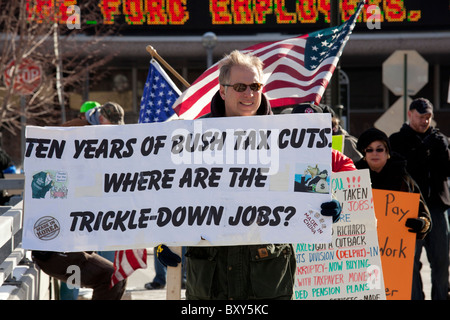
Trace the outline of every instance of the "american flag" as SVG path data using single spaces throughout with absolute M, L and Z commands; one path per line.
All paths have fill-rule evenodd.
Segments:
M 172 107 L 173 104 L 180 95 L 180 91 L 161 67 L 153 58 L 150 62 L 150 66 L 141 101 L 141 105 L 138 123 L 144 123 L 161 122 L 171 120 L 177 117 Z M 114 272 L 111 278 L 111 287 L 120 281 L 125 279 L 138 269 L 147 267 L 147 249 L 131 249 L 129 250 L 116 251 L 114 263 Z
M 172 107 L 177 98 L 181 95 L 181 92 L 172 81 L 156 60 L 151 59 L 147 79 L 144 88 L 140 106 L 139 123 L 144 123 L 161 122 L 173 119 L 176 115 Z
M 319 103 L 353 29 L 364 3 L 362 0 L 358 5 L 353 15 L 345 23 L 338 27 L 329 28 L 308 34 L 276 42 L 263 43 L 247 48 L 242 52 L 251 53 L 259 57 L 264 63 L 264 84 L 263 90 L 269 99 L 272 107 L 277 107 L 311 101 Z M 139 123 L 147 123 L 165 121 L 175 116 L 173 109 L 181 119 L 194 119 L 210 111 L 210 101 L 219 88 L 218 80 L 219 70 L 217 63 L 207 70 L 185 91 L 181 93 L 156 61 L 152 60 L 144 90 L 139 118 Z M 137 269 L 146 267 L 147 249 L 116 251 L 115 262 L 115 272 L 112 277 L 111 286 L 131 275 Z
M 126 250 L 116 251 L 115 253 L 114 268 L 115 270 L 111 278 L 111 287 L 112 287 L 119 282 L 125 279 L 129 276 L 136 270 L 140 268 L 147 268 L 147 249 L 134 249 L 132 250 Z
M 271 107 L 278 107 L 306 102 L 314 102 L 319 103 L 330 80 L 344 48 L 354 27 L 365 1 L 361 1 L 355 8 L 355 13 L 342 25 L 317 31 L 312 33 L 280 41 L 263 43 L 252 46 L 241 52 L 250 53 L 262 59 L 264 66 L 263 91 L 270 101 Z M 178 116 L 183 119 L 194 119 L 210 111 L 210 103 L 213 96 L 219 89 L 218 77 L 219 73 L 218 62 L 202 74 L 176 101 L 173 107 Z

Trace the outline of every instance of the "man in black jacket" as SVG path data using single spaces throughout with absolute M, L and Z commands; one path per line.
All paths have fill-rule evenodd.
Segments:
M 33 250 L 32 253 L 33 261 L 41 268 L 43 272 L 65 283 L 70 279 L 75 278 L 75 271 L 69 272 L 70 268 L 77 267 L 80 271 L 80 282 L 76 285 L 93 289 L 92 300 L 120 300 L 125 292 L 127 280 L 125 279 L 111 287 L 111 278 L 115 271 L 113 262 L 105 258 L 96 252 L 87 251 L 79 252 L 60 252 Z M 89 110 L 84 119 L 78 118 L 72 119 L 62 125 L 64 126 L 82 126 L 92 124 L 124 124 L 124 112 L 122 107 L 118 104 L 114 102 L 108 102 L 103 105 Z M 43 181 L 45 182 L 45 172 L 44 175 Z M 68 298 L 64 296 L 64 301 Z M 72 294 L 64 294 L 68 296 Z
M 423 245 L 426 249 L 427 256 L 431 266 L 432 290 L 432 300 L 446 300 L 448 293 L 449 244 L 448 239 L 449 226 L 446 211 L 450 206 L 450 199 L 447 179 L 450 175 L 450 152 L 447 137 L 430 125 L 433 114 L 433 105 L 427 99 L 418 98 L 411 103 L 408 113 L 409 123 L 404 123 L 400 131 L 390 136 L 391 149 L 404 156 L 407 161 L 407 170 L 419 186 L 430 212 L 433 225 L 432 230 L 423 241 L 417 241 L 415 267 L 421 268 L 420 257 Z M 413 299 L 424 299 L 420 274 L 413 279 Z

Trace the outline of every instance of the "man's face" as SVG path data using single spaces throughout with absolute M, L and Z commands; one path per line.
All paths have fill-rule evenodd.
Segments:
M 408 111 L 409 124 L 411 128 L 415 131 L 419 133 L 423 133 L 428 130 L 430 126 L 432 117 L 432 113 L 420 114 L 417 110 L 413 109 L 413 110 Z
M 242 92 L 238 92 L 233 89 L 233 87 L 226 87 L 222 85 L 220 87 L 220 94 L 225 103 L 225 114 L 227 117 L 234 116 L 251 116 L 255 115 L 261 103 L 261 90 L 257 91 L 253 91 L 247 86 L 246 90 Z M 255 68 L 251 68 L 239 66 L 233 66 L 230 71 L 230 77 L 227 84 L 232 85 L 238 83 L 242 83 L 248 85 L 261 82 L 258 76 L 257 70 Z
M 111 124 L 111 123 L 107 118 L 102 115 L 99 116 L 99 121 L 101 125 Z

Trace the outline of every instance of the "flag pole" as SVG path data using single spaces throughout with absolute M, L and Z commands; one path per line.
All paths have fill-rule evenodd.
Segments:
M 182 83 L 186 88 L 190 87 L 190 84 L 174 69 L 163 59 L 151 45 L 147 45 L 146 49 L 150 54 L 153 58 L 155 58 L 167 68 L 178 80 L 182 82 Z
M 182 272 L 182 263 L 180 263 L 175 267 L 167 266 L 166 283 L 166 300 L 181 300 L 181 294 Z M 155 58 L 175 76 L 186 88 L 190 87 L 190 84 L 175 70 L 163 59 L 151 45 L 147 45 L 146 49 L 150 54 L 154 58 Z M 182 247 L 176 247 L 170 246 L 170 250 L 181 257 L 182 257 Z M 156 252 L 155 254 L 155 260 L 156 258 Z
M 177 267 L 172 267 L 168 266 L 167 269 L 166 282 L 167 286 L 166 291 L 166 300 L 181 300 L 181 293 L 182 271 L 182 263 L 178 263 Z M 161 57 L 151 45 L 147 45 L 146 49 L 150 54 L 154 58 L 155 58 L 169 70 L 186 88 L 190 87 L 190 84 L 175 70 Z M 181 257 L 182 257 L 182 247 L 172 247 L 171 245 L 170 250 Z

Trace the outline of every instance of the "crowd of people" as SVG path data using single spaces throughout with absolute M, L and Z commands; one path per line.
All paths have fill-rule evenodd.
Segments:
M 420 98 L 413 101 L 408 110 L 408 121 L 395 133 L 389 137 L 382 131 L 371 128 L 362 133 L 358 139 L 348 134 L 340 125 L 331 108 L 327 106 L 308 104 L 292 106 L 292 113 L 305 112 L 306 107 L 315 112 L 330 112 L 333 116 L 333 134 L 345 135 L 345 149 L 341 152 L 333 150 L 332 167 L 334 172 L 367 168 L 370 172 L 372 188 L 420 193 L 419 217 L 406 220 L 405 228 L 417 235 L 411 299 L 424 299 L 420 270 L 420 257 L 424 246 L 431 266 L 432 286 L 432 299 L 443 300 L 448 299 L 449 281 L 449 227 L 447 211 L 450 207 L 449 187 L 447 180 L 450 175 L 450 154 L 448 138 L 431 125 L 433 106 L 427 99 Z M 292 244 L 265 244 L 256 245 L 205 247 L 186 247 L 182 259 L 162 245 L 155 249 L 155 268 L 158 273 L 153 281 L 144 286 L 150 290 L 165 288 L 165 266 L 175 265 L 183 260 L 186 270 L 186 299 L 292 299 L 296 261 Z M 245 116 L 273 115 L 269 100 L 262 91 L 263 83 L 262 63 L 259 58 L 234 51 L 220 61 L 219 89 L 212 99 L 210 113 L 202 118 Z M 94 252 L 66 253 L 34 251 L 33 255 L 36 262 L 45 272 L 64 282 L 67 278 L 66 269 L 69 264 L 80 264 L 82 272 L 81 285 L 94 289 L 93 299 L 120 299 L 125 291 L 126 279 L 112 288 L 108 288 L 113 270 L 113 263 Z M 124 110 L 116 103 L 92 104 L 91 110 L 83 110 L 80 117 L 65 124 L 69 126 L 78 125 L 123 124 Z M 333 221 L 337 221 L 341 211 L 340 202 L 333 200 L 322 204 L 322 215 L 333 216 Z

